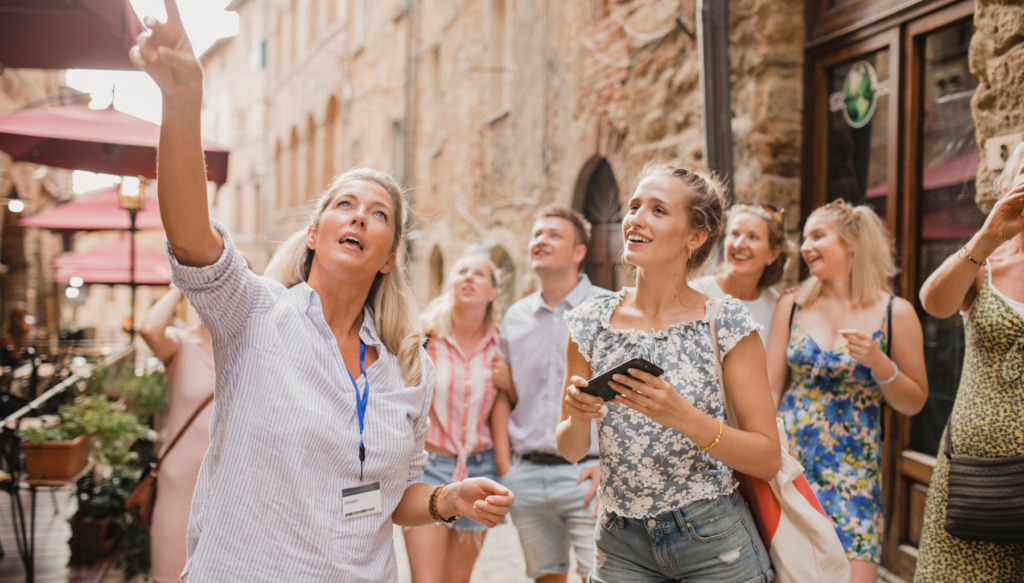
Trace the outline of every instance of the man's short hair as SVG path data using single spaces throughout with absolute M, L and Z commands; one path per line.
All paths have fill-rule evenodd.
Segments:
M 552 203 L 540 208 L 534 216 L 534 222 L 542 219 L 551 217 L 563 219 L 571 223 L 574 229 L 576 241 L 576 245 L 589 245 L 591 234 L 591 224 L 582 214 L 567 206 L 555 203 Z

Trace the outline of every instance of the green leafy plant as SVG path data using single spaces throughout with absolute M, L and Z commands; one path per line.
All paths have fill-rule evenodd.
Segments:
M 140 422 L 136 416 L 128 412 L 124 405 L 114 402 L 102 395 L 88 395 L 78 399 L 74 404 L 61 407 L 62 419 L 66 410 L 73 417 L 77 417 L 85 431 L 92 434 L 95 443 L 94 458 L 100 464 L 112 467 L 132 465 L 134 457 L 129 450 L 135 440 L 150 437 L 151 430 Z
M 159 370 L 137 375 L 129 366 L 113 371 L 105 367 L 96 369 L 90 377 L 87 390 L 89 394 L 104 394 L 115 400 L 124 400 L 128 411 L 142 420 L 147 420 L 157 413 L 166 409 L 168 402 L 167 382 L 165 374 Z

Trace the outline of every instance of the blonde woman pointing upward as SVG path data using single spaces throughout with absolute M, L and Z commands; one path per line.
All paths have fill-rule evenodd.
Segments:
M 148 28 L 131 51 L 132 61 L 154 78 L 164 97 L 159 160 L 159 197 L 174 280 L 196 308 L 213 341 L 217 376 L 210 448 L 202 466 L 191 509 L 184 580 L 193 583 L 233 581 L 350 582 L 398 581 L 391 525 L 417 526 L 466 516 L 490 527 L 502 522 L 513 500 L 509 490 L 483 477 L 436 488 L 421 483 L 434 371 L 420 345 L 413 304 L 401 269 L 393 269 L 404 235 L 405 204 L 397 183 L 384 173 L 359 168 L 337 177 L 316 204 L 314 219 L 280 248 L 266 271 L 277 280 L 250 273 L 225 228 L 208 217 L 200 122 L 203 73 L 184 32 L 174 0 L 165 0 L 168 16 L 166 25 L 147 17 Z

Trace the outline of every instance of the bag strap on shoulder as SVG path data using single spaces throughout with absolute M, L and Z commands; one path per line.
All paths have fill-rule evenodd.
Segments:
M 722 308 L 724 301 L 719 298 L 712 298 L 709 306 L 707 310 L 707 315 L 710 326 L 710 334 L 713 347 L 715 354 L 715 362 L 718 379 L 718 383 L 719 389 L 725 410 L 728 425 L 735 428 L 739 427 L 735 422 L 735 415 L 729 402 L 725 388 L 724 379 L 724 369 L 718 341 L 716 322 L 718 316 Z
M 200 404 L 190 417 L 186 423 L 171 442 L 168 447 L 160 457 L 156 464 L 157 468 L 163 460 L 175 446 L 200 413 L 214 398 L 214 394 L 211 394 Z

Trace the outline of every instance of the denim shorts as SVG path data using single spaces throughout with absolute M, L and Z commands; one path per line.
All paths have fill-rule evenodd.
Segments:
M 423 467 L 424 474 L 422 480 L 426 484 L 436 486 L 450 484 L 457 465 L 457 458 L 428 451 L 428 461 Z M 493 448 L 483 452 L 469 455 L 467 459 L 467 468 L 470 478 L 484 477 L 497 482 L 498 478 Z M 465 517 L 462 517 L 450 526 L 460 530 L 486 530 L 487 526 Z
M 602 511 L 596 530 L 596 562 L 588 582 L 593 583 L 618 583 L 626 581 L 638 583 L 684 580 L 691 583 L 765 583 L 774 579 L 769 555 L 758 534 L 753 518 L 739 493 L 696 501 L 674 511 L 641 519 L 624 517 Z

